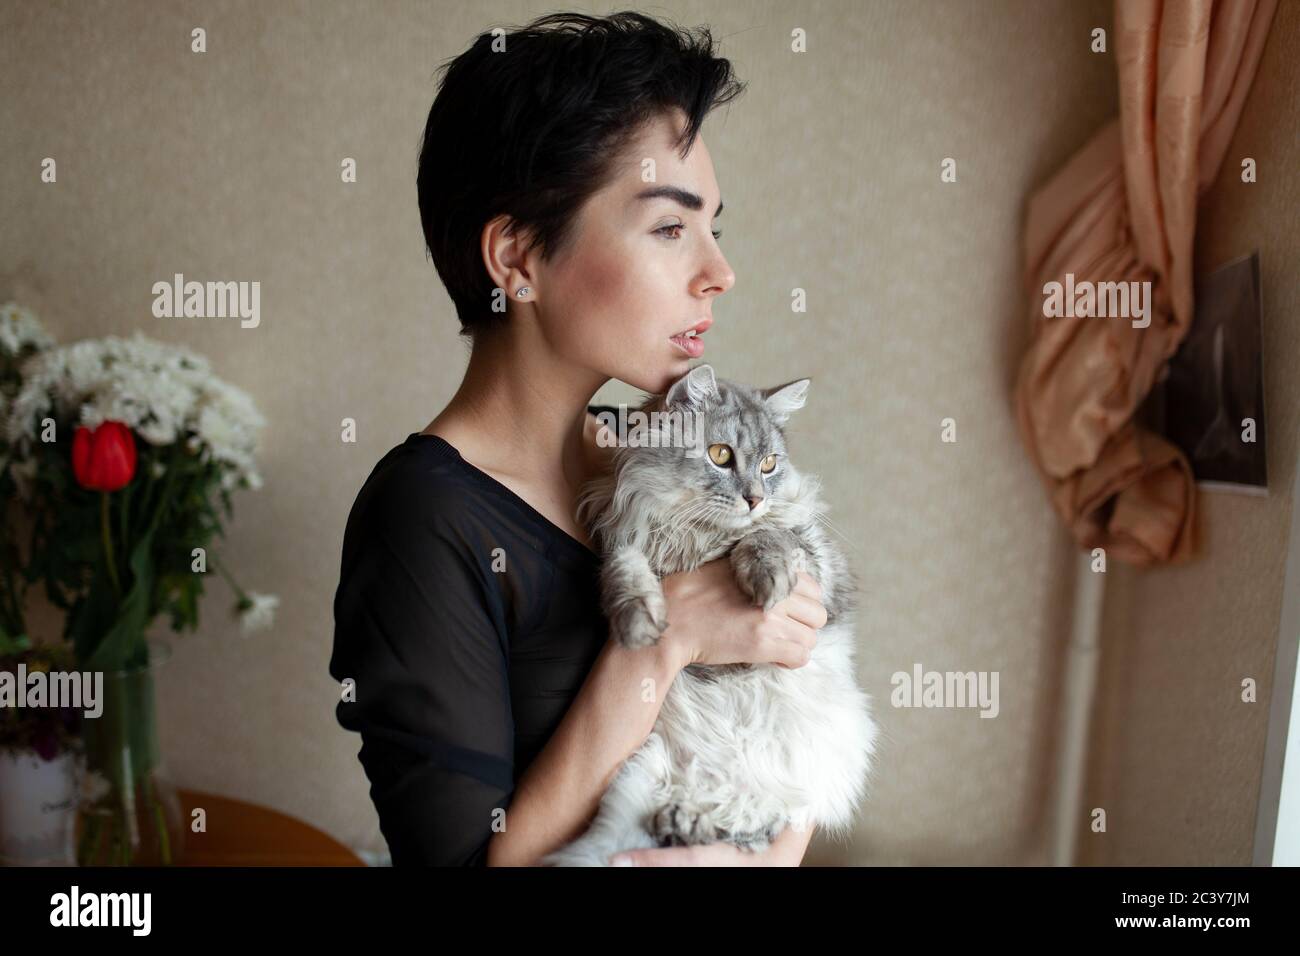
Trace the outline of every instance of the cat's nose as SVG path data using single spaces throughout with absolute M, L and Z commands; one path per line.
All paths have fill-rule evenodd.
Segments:
M 750 511 L 754 510 L 764 499 L 764 496 L 755 496 L 745 495 L 744 498 L 748 502 Z

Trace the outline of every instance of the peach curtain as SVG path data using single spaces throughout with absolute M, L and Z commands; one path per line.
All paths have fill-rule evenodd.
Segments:
M 1115 0 L 1113 44 L 1119 76 L 1120 116 L 1103 127 L 1029 202 L 1025 232 L 1025 275 L 1030 298 L 1031 342 L 1020 368 L 1014 394 L 1019 431 L 1055 507 L 1081 549 L 1105 548 L 1108 556 L 1139 566 L 1187 561 L 1197 550 L 1195 486 L 1190 466 L 1180 449 L 1135 423 L 1132 418 L 1189 328 L 1193 314 L 1193 245 L 1198 198 L 1216 178 L 1258 64 L 1277 0 Z M 1150 281 L 1153 298 L 1149 327 L 1135 327 L 1128 318 L 1044 317 L 1044 284 L 1065 282 L 1067 272 L 1078 282 Z

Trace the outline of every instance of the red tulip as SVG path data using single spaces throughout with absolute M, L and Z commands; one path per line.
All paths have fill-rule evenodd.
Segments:
M 135 473 L 137 456 L 133 433 L 124 423 L 113 421 L 106 421 L 93 430 L 80 425 L 75 431 L 72 450 L 73 469 L 77 482 L 84 488 L 111 492 L 120 489 L 130 482 Z

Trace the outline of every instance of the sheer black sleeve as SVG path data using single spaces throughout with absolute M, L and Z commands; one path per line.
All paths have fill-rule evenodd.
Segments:
M 458 527 L 461 513 L 454 488 L 441 493 L 425 484 L 397 479 L 363 489 L 350 515 L 344 539 L 342 572 L 334 603 L 335 629 L 330 674 L 341 682 L 351 677 L 355 684 L 355 701 L 342 700 L 335 711 L 340 725 L 361 734 L 360 760 L 371 783 L 371 794 L 394 864 L 485 865 L 487 844 L 513 792 L 513 726 L 508 680 L 508 647 L 499 594 L 491 578 L 491 554 L 480 554 Z

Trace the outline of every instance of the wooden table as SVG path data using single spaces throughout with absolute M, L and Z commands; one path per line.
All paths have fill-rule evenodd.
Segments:
M 299 820 L 271 809 L 235 799 L 202 792 L 180 789 L 179 793 L 185 829 L 183 851 L 177 865 L 188 866 L 361 866 L 365 865 L 351 850 L 321 831 Z M 195 833 L 191 830 L 192 812 L 196 807 L 206 811 L 206 832 Z

